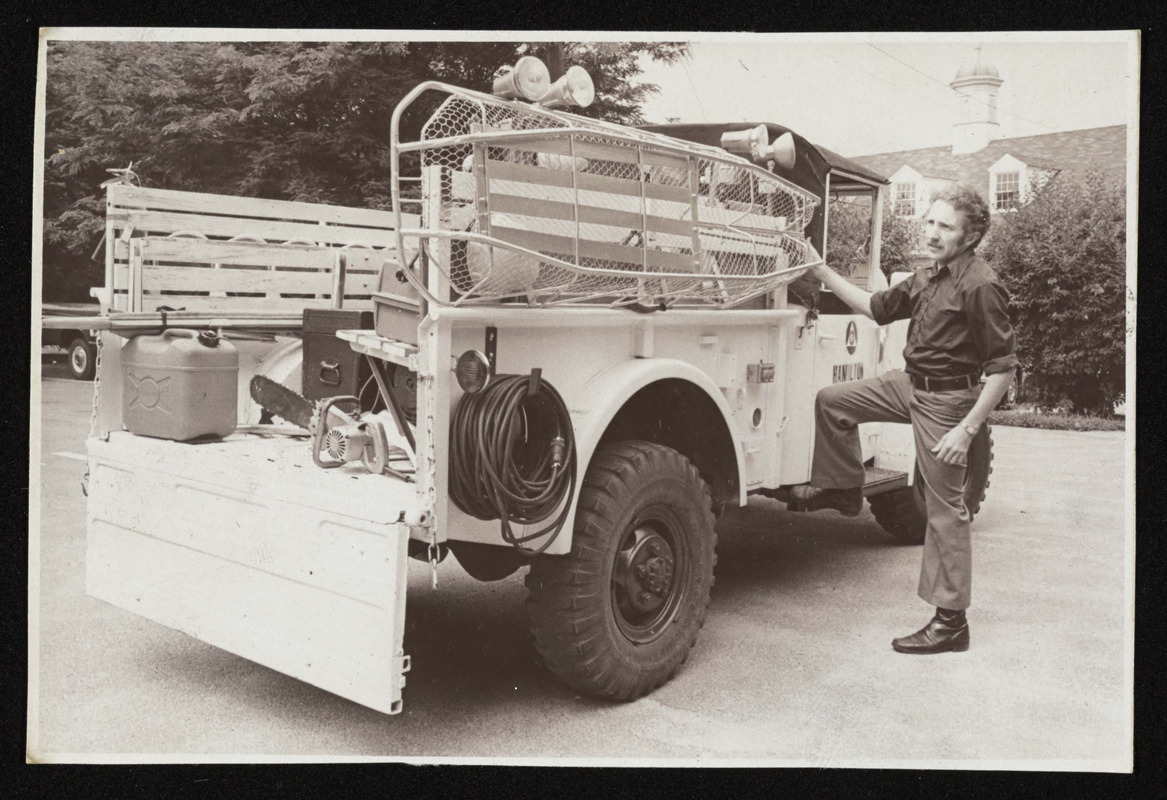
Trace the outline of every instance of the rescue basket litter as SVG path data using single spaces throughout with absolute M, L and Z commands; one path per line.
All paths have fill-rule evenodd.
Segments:
M 420 162 L 422 207 L 421 228 L 398 225 L 399 247 L 416 236 L 425 252 L 429 275 L 408 269 L 410 279 L 431 301 L 441 305 L 516 303 L 531 305 L 599 304 L 665 307 L 727 307 L 780 287 L 822 260 L 803 232 L 820 200 L 799 186 L 726 151 L 430 81 L 419 86 L 395 109 L 392 130 L 394 208 L 401 209 L 400 155 L 416 151 Z M 427 90 L 448 95 L 422 127 L 418 141 L 404 142 L 399 139 L 401 114 Z

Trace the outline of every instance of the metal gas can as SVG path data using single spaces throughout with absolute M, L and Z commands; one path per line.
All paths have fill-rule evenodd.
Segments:
M 206 436 L 227 436 L 236 428 L 239 360 L 237 348 L 213 332 L 184 329 L 168 329 L 157 335 L 137 336 L 125 344 L 122 349 L 123 393 L 123 423 L 131 433 L 181 441 Z

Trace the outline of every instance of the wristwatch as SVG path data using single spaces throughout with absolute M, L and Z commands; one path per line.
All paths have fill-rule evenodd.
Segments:
M 975 425 L 961 421 L 961 426 L 966 432 L 971 437 L 975 437 L 979 430 L 979 425 Z

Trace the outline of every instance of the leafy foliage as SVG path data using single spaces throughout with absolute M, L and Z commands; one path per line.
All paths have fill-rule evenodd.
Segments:
M 912 253 L 919 247 L 922 232 L 919 218 L 898 216 L 892 213 L 892 205 L 889 198 L 884 204 L 880 259 L 882 272 L 890 279 L 892 272 L 913 272 Z
M 687 44 L 662 42 L 629 44 L 613 42 L 590 42 L 586 43 L 567 43 L 564 47 L 564 64 L 569 65 L 577 64 L 589 71 L 595 83 L 596 97 L 594 104 L 578 112 L 586 116 L 623 124 L 633 125 L 645 123 L 640 106 L 659 89 L 656 85 L 637 81 L 641 57 L 668 64 L 674 63 L 688 55 Z
M 1125 203 L 1123 185 L 1092 175 L 1081 181 L 1053 180 L 1029 204 L 995 222 L 993 232 L 980 252 L 989 260 L 1010 293 L 1017 334 L 1018 355 L 1027 370 L 1026 395 L 1043 407 L 1070 402 L 1075 410 L 1108 414 L 1123 396 L 1125 381 L 1125 304 L 1126 300 Z
M 1054 413 L 1043 413 L 1018 409 L 1016 410 L 995 410 L 990 413 L 989 422 L 994 427 L 1000 426 L 1070 431 L 1125 431 L 1125 421 L 1123 417 L 1086 414 Z
M 864 200 L 853 198 L 829 200 L 828 212 L 827 248 L 825 258 L 827 265 L 843 276 L 850 276 L 863 264 L 867 261 L 869 253 L 869 234 L 871 222 L 871 204 Z
M 473 88 L 486 88 L 500 71 L 526 53 L 545 55 L 547 43 L 491 42 L 389 42 L 156 43 L 124 42 L 51 42 L 48 54 L 44 194 L 46 300 L 84 299 L 89 286 L 101 284 L 102 266 L 91 258 L 104 232 L 104 196 L 98 185 L 110 176 L 105 170 L 130 164 L 143 185 L 150 187 L 381 208 L 390 206 L 389 129 L 394 106 L 418 83 L 431 79 Z M 637 82 L 642 58 L 670 62 L 688 55 L 684 43 L 565 43 L 563 63 L 584 65 L 596 80 L 597 98 L 587 115 L 630 124 L 641 122 L 640 105 L 657 87 Z M 402 119 L 403 136 L 415 135 L 434 106 L 419 105 Z
M 827 264 L 842 275 L 849 276 L 868 258 L 868 235 L 871 213 L 870 202 L 857 198 L 831 200 L 829 212 Z M 883 209 L 880 254 L 880 267 L 887 276 L 896 271 L 911 271 L 910 255 L 920 236 L 917 219 L 894 216 L 890 202 L 885 202 Z

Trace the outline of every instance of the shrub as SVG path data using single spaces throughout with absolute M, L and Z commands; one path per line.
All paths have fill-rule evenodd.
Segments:
M 1118 417 L 1106 417 L 1091 415 L 1081 415 L 1058 413 L 1041 413 L 1023 410 L 998 410 L 991 412 L 989 420 L 991 425 L 996 426 L 1035 428 L 1051 430 L 1088 431 L 1125 431 L 1125 419 Z
M 860 264 L 865 263 L 868 257 L 868 238 L 871 216 L 870 202 L 859 198 L 831 200 L 826 260 L 828 265 L 844 276 L 850 276 Z M 920 237 L 919 219 L 915 218 L 899 217 L 893 213 L 891 203 L 888 199 L 883 205 L 880 256 L 880 267 L 886 276 L 898 271 L 912 271 L 911 254 Z
M 890 200 L 885 204 L 882 220 L 881 251 L 880 255 L 881 269 L 888 278 L 895 272 L 913 272 L 912 253 L 918 248 L 922 233 L 921 221 L 919 217 L 904 217 L 893 214 Z
M 1014 212 L 1000 215 L 981 253 L 991 263 L 1009 291 L 1017 338 L 1017 352 L 1027 371 L 1026 398 L 1048 408 L 1068 400 L 1074 409 L 1108 415 L 1123 396 L 1125 381 L 1125 308 L 1126 304 L 1125 197 L 1122 183 L 1091 175 L 1082 180 L 1054 179 L 1027 205 Z

